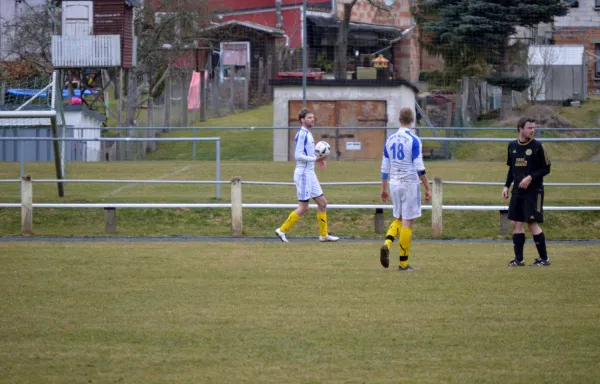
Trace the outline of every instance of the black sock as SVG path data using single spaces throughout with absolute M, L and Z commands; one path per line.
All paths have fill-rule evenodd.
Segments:
M 535 243 L 539 255 L 542 260 L 548 260 L 548 258 L 544 233 L 543 232 L 541 233 L 533 236 L 533 239 Z
M 518 261 L 523 261 L 524 257 L 523 256 L 523 251 L 526 238 L 524 233 L 517 233 L 512 236 L 513 241 L 515 258 Z

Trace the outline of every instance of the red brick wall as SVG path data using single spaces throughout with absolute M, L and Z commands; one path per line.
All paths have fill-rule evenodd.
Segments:
M 410 0 L 397 0 L 396 2 L 388 12 L 384 11 L 372 6 L 367 0 L 358 0 L 352 10 L 351 20 L 355 22 L 359 22 L 388 25 L 403 26 L 411 25 L 412 16 L 410 12 Z M 336 14 L 341 20 L 343 17 L 343 0 L 336 0 Z
M 586 55 L 587 64 L 588 92 L 591 92 L 598 88 L 594 79 L 596 75 L 596 64 L 597 58 L 593 56 L 595 53 L 595 45 L 600 43 L 600 27 L 595 28 L 581 27 L 565 27 L 557 29 L 554 35 L 554 38 L 557 45 L 584 45 L 584 48 L 588 55 Z

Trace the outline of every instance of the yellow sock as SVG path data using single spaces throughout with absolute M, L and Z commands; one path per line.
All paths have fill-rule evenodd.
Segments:
M 388 249 L 390 249 L 393 242 L 400 232 L 401 228 L 402 228 L 402 224 L 401 220 L 400 220 L 395 219 L 390 225 L 387 232 L 386 236 L 385 245 L 386 245 Z
M 285 233 L 289 231 L 298 221 L 301 217 L 294 211 L 292 211 L 285 222 L 284 223 L 280 228 L 281 231 Z
M 412 228 L 402 228 L 400 234 L 400 264 L 399 262 L 401 268 L 406 268 L 408 265 L 408 259 L 410 251 L 412 239 Z
M 324 237 L 328 235 L 327 215 L 326 212 L 319 212 L 317 213 L 317 217 L 319 228 L 319 232 L 321 237 Z

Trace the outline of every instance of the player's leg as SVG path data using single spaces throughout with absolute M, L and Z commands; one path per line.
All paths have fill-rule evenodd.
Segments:
M 280 227 L 275 230 L 275 232 L 282 242 L 289 242 L 287 239 L 286 234 L 300 219 L 309 209 L 310 186 L 305 174 L 298 174 L 294 173 L 294 179 L 296 186 L 297 194 L 297 198 L 299 202 L 298 208 L 290 213 L 285 222 Z
M 315 174 L 313 180 L 311 193 L 313 198 L 317 205 L 317 218 L 319 230 L 319 241 L 324 242 L 334 242 L 339 240 L 339 237 L 334 236 L 329 234 L 328 230 L 327 211 L 326 213 L 327 204 L 327 200 L 324 195 L 319 182 Z
M 402 201 L 404 197 L 404 190 L 401 184 L 390 183 L 389 187 L 389 191 L 393 207 L 393 217 L 395 218 L 390 225 L 386 234 L 386 238 L 383 245 L 380 248 L 380 262 L 384 268 L 389 268 L 389 252 L 394 239 L 399 236 L 402 226 Z
M 317 218 L 319 229 L 319 241 L 324 242 L 335 242 L 339 240 L 339 237 L 329 234 L 328 229 L 327 213 L 326 210 L 327 205 L 327 201 L 324 195 L 313 198 L 317 204 Z
M 549 266 L 550 264 L 546 246 L 545 236 L 539 224 L 539 223 L 543 223 L 543 199 L 544 195 L 543 190 L 540 190 L 528 197 L 527 201 L 526 201 L 529 219 L 527 223 L 533 238 L 539 257 L 529 266 Z
M 408 261 L 410 254 L 412 242 L 412 228 L 415 219 L 421 216 L 421 207 L 420 184 L 406 184 L 405 187 L 406 191 L 406 195 L 402 205 L 402 228 L 400 232 L 400 247 L 399 270 L 404 271 L 410 271 L 415 270 L 409 265 Z
M 399 236 L 402 225 L 402 217 L 401 204 L 404 197 L 404 191 L 402 185 L 396 184 L 392 184 L 389 186 L 391 198 L 393 206 L 393 217 L 395 218 L 390 225 L 386 234 L 385 244 L 388 250 L 390 249 L 393 242 L 395 238 Z
M 523 250 L 526 239 L 523 227 L 523 224 L 526 220 L 523 203 L 523 198 L 516 194 L 512 194 L 509 206 L 508 215 L 508 219 L 511 220 L 512 230 L 512 236 L 514 255 L 514 259 L 509 262 L 508 266 L 512 267 L 523 266 L 525 265 L 523 259 Z

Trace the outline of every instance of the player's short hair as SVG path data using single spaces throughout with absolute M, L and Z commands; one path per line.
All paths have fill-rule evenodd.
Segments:
M 300 122 L 309 114 L 313 114 L 312 110 L 311 110 L 307 108 L 303 108 L 299 113 L 298 118 Z
M 536 121 L 534 118 L 526 116 L 524 116 L 519 119 L 517 123 L 517 130 L 523 129 L 526 123 L 530 122 L 531 123 L 535 123 Z
M 411 108 L 407 107 L 401 109 L 399 117 L 399 120 L 401 124 L 406 125 L 412 124 L 414 120 L 414 114 Z

